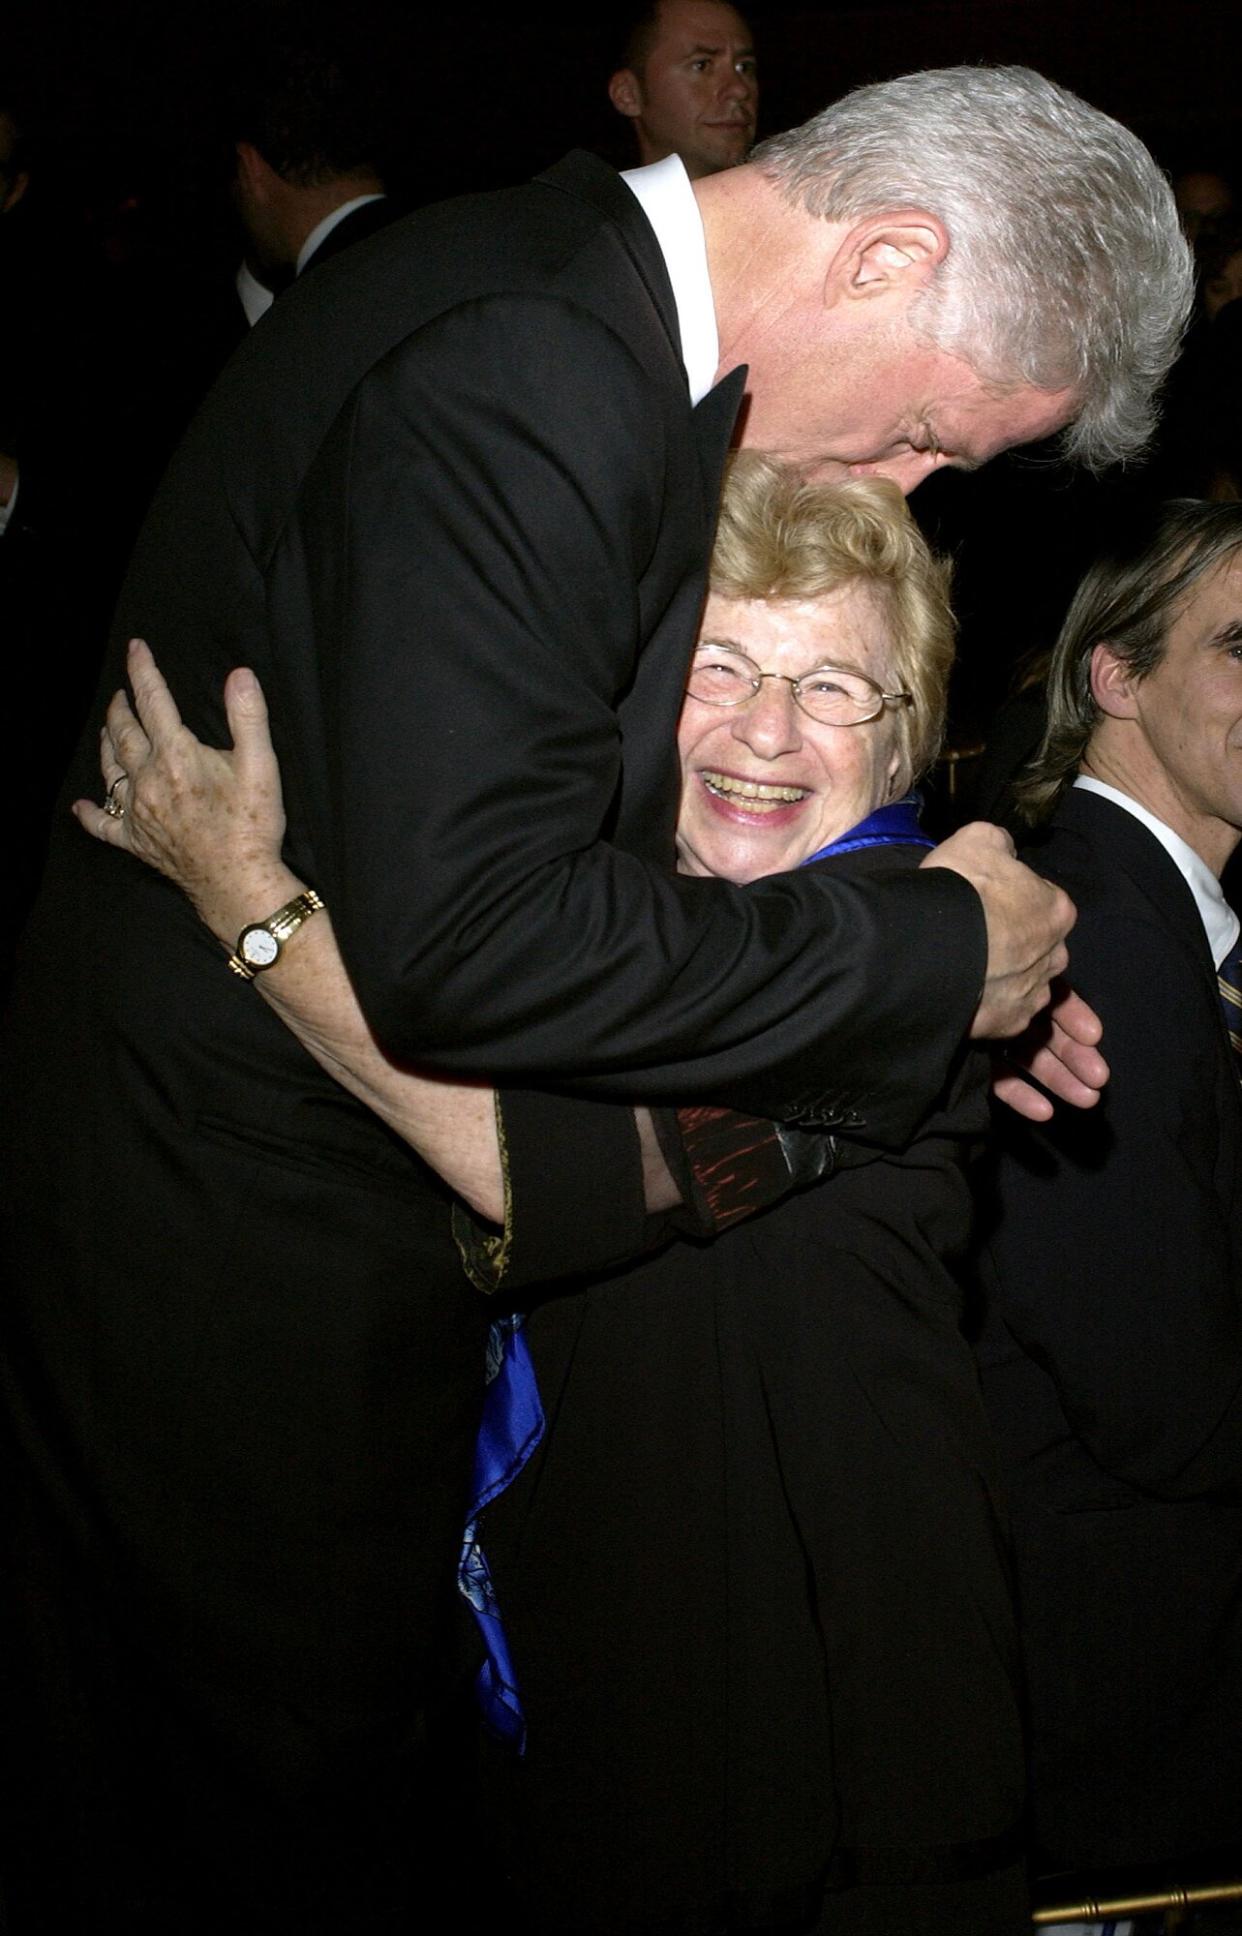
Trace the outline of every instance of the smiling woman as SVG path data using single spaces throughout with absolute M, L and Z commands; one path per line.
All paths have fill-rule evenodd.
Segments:
M 549 1426 L 526 1467 L 483 1513 L 482 1529 L 527 1729 L 524 1757 L 499 1754 L 490 1770 L 498 1836 L 531 1929 L 611 1935 L 797 1930 L 804 1936 L 1015 1936 L 1029 1926 L 1018 1844 L 1022 1775 L 1015 1663 L 992 1447 L 964 1337 L 952 1264 L 970 1229 L 965 1158 L 985 1119 L 979 1071 L 965 1063 L 906 1150 L 836 1144 L 834 1177 L 703 1244 L 675 1244 L 626 1273 L 535 1304 L 524 1330 Z M 939 746 L 953 633 L 944 577 L 887 480 L 815 486 L 773 460 L 741 453 L 727 479 L 700 642 L 691 662 L 678 738 L 683 787 L 677 842 L 681 872 L 745 882 L 797 866 L 882 876 L 917 864 L 917 824 L 907 792 Z
M 901 796 L 934 758 L 939 742 L 954 641 L 945 574 L 917 537 L 895 485 L 879 478 L 818 487 L 753 452 L 733 460 L 713 558 L 711 585 L 678 732 L 683 787 L 677 837 L 680 871 L 747 882 L 803 863 L 877 808 Z

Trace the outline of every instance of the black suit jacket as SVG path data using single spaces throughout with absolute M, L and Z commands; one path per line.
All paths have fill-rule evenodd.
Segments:
M 248 662 L 267 688 L 285 780 L 290 862 L 325 894 L 366 1013 L 391 1053 L 514 1079 L 580 1080 L 627 1095 L 711 1095 L 900 1140 L 939 1086 L 983 981 L 984 927 L 974 891 L 947 870 L 870 883 L 800 874 L 747 889 L 673 878 L 674 721 L 704 585 L 719 479 L 742 378 L 689 409 L 668 276 L 646 220 L 612 170 L 579 156 L 527 188 L 417 212 L 299 279 L 232 359 L 173 460 L 140 539 L 118 610 L 110 684 L 127 634 L 151 640 L 191 725 L 219 742 L 223 675 Z M 128 1715 L 138 1769 L 168 1764 L 140 1735 L 150 1703 L 161 1731 L 173 1710 L 134 1671 L 181 1690 L 184 1822 L 207 1819 L 192 1789 L 221 1758 L 247 1776 L 227 1792 L 245 1823 L 311 1794 L 326 1811 L 316 1850 L 346 1849 L 342 1812 L 367 1808 L 376 1740 L 410 1739 L 434 1678 L 434 1646 L 472 1452 L 486 1306 L 461 1275 L 437 1179 L 309 1061 L 166 882 L 89 840 L 64 816 L 19 970 L 8 1066 L 8 1181 L 14 1290 L 5 1307 L 8 1409 L 51 1536 L 39 1567 L 89 1554 L 58 1590 L 72 1600 L 80 1577 L 126 1644 L 122 1688 L 104 1688 L 100 1711 Z M 48 1806 L 97 1825 L 100 1876 L 125 1842 L 115 1799 L 94 1793 Z M 55 1755 L 53 1785 L 101 1764 L 90 1740 Z M 71 792 L 99 790 L 93 731 L 70 778 Z M 56 1731 L 37 1706 L 25 1738 L 48 1741 Z M 101 1622 L 89 1611 L 80 1626 L 101 1658 Z M 138 1873 L 166 1862 L 158 1835 Z M 130 1797 L 128 1825 L 156 1815 Z
M 983 981 L 984 934 L 977 896 L 946 869 L 867 884 L 797 873 L 743 888 L 674 878 L 669 867 L 677 790 L 673 733 L 740 376 L 689 411 L 667 274 L 644 216 L 611 169 L 576 156 L 528 188 L 418 212 L 298 281 L 231 362 L 173 461 L 139 543 L 121 602 L 109 686 L 121 681 L 120 642 L 135 631 L 153 641 L 191 725 L 222 739 L 221 678 L 233 663 L 252 663 L 268 689 L 285 779 L 291 860 L 327 897 L 364 1009 L 391 1053 L 501 1077 L 587 1083 L 627 1096 L 718 1099 L 900 1145 L 938 1089 Z M 18 1022 L 53 1093 L 62 1073 L 49 1045 L 62 1046 L 79 1090 L 97 1086 L 114 1111 L 134 1086 L 95 1064 L 118 1034 L 154 1069 L 180 1123 L 209 1113 L 240 1131 L 392 1177 L 395 1158 L 383 1130 L 333 1089 L 259 1003 L 245 1002 L 179 895 L 66 823 L 33 934 Z M 88 733 L 69 792 L 97 787 L 95 741 Z M 98 962 L 138 951 L 141 976 L 99 977 Z M 42 982 L 48 947 L 58 956 L 55 985 Z
M 677 791 L 672 735 L 735 396 L 722 389 L 690 415 L 664 268 L 643 217 L 612 173 L 583 159 L 512 195 L 417 214 L 297 284 L 230 372 L 181 453 L 136 561 L 122 621 L 161 638 L 194 716 L 211 718 L 218 671 L 240 650 L 271 680 L 298 859 L 330 898 L 364 1007 L 392 1051 L 496 1074 L 595 1078 L 624 1093 L 677 1095 L 725 1084 L 741 1101 L 819 1120 L 858 1115 L 878 1134 L 903 1136 L 917 1115 L 908 1094 L 942 1071 L 978 993 L 983 958 L 977 902 L 959 881 L 925 876 L 890 894 L 794 876 L 746 890 L 673 880 L 666 871 Z M 211 556 L 212 570 L 171 583 L 170 558 Z
M 1073 790 L 1029 860 L 1068 889 L 1080 912 L 1070 943 L 1073 984 L 1101 1015 L 1111 1078 L 1099 1108 L 1083 1116 L 1061 1111 L 1049 1128 L 1002 1124 L 997 1221 L 983 1258 L 989 1310 L 980 1352 L 986 1397 L 1007 1459 L 1014 1510 L 1031 1706 L 1036 1829 L 1045 1863 L 1077 1867 L 1161 1859 L 1236 1840 L 1242 1816 L 1242 1101 L 1202 922 L 1180 871 L 1135 817 L 1101 797 Z

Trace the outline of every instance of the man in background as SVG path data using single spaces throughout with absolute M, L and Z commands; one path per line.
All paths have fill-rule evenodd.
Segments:
M 659 161 L 674 153 L 680 157 L 692 181 L 744 162 L 755 138 L 758 88 L 753 38 L 745 20 L 726 0 L 654 0 L 634 17 L 622 51 L 622 63 L 610 79 L 608 91 L 613 107 L 631 121 L 641 165 Z
M 1072 979 L 1102 1019 L 1112 1078 L 1097 1110 L 1041 1125 L 1002 1122 L 995 1229 L 983 1257 L 988 1323 L 980 1350 L 984 1392 L 1008 1469 L 1030 1713 L 1032 1812 L 1039 1873 L 1099 1871 L 1236 1855 L 1242 1812 L 1242 966 L 1238 921 L 1219 879 L 1242 834 L 1242 504 L 1179 500 L 1156 509 L 1087 574 L 1069 613 L 1051 666 L 1046 736 L 1018 801 L 1040 828 L 1027 860 L 1070 893 L 1080 913 L 1072 939 Z
M 237 276 L 237 292 L 249 325 L 269 309 L 276 293 L 301 273 L 383 228 L 396 212 L 385 194 L 379 113 L 360 51 L 308 30 L 280 31 L 243 71 L 232 106 L 230 134 L 236 166 L 232 187 L 234 204 L 247 240 L 246 256 Z

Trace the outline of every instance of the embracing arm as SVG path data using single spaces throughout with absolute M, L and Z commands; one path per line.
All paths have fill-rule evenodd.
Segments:
M 230 952 L 243 926 L 276 910 L 307 886 L 281 859 L 284 818 L 280 776 L 268 733 L 266 703 L 254 674 L 242 668 L 229 676 L 224 699 L 234 746 L 230 753 L 205 746 L 183 727 L 171 695 L 144 643 L 134 640 L 128 657 L 137 713 L 122 692 L 114 696 L 102 736 L 102 776 L 125 811 L 116 815 L 90 801 L 78 800 L 73 810 L 85 830 L 153 866 L 187 893 L 202 921 Z M 508 1192 L 494 1090 L 484 1081 L 452 1081 L 398 1066 L 382 1053 L 360 1010 L 336 943 L 329 909 L 301 927 L 273 969 L 255 975 L 254 988 L 326 1072 L 396 1132 L 485 1220 L 499 1224 L 507 1220 Z M 657 1212 L 679 1201 L 646 1108 L 631 1112 L 596 1112 L 608 1159 L 635 1162 L 646 1211 Z
M 903 1143 L 939 1089 L 982 996 L 993 1032 L 1012 1033 L 1042 1004 L 1069 921 L 1067 901 L 1003 856 L 1014 885 L 1008 909 L 988 901 L 955 858 L 892 882 L 819 881 L 795 872 L 745 886 L 679 879 L 603 837 L 663 733 L 671 745 L 687 631 L 644 646 L 651 618 L 679 590 L 654 569 L 679 514 L 671 466 L 678 426 L 633 355 L 601 324 L 534 299 L 470 305 L 421 332 L 363 383 L 301 502 L 296 550 L 312 575 L 319 676 L 332 754 L 303 745 L 298 772 L 323 772 L 307 831 L 360 1002 L 384 1047 L 399 1059 L 634 1098 L 707 1098 L 822 1128 L 863 1126 L 882 1143 Z M 620 712 L 633 682 L 647 680 L 645 717 L 623 737 Z M 706 518 L 692 504 L 682 565 L 706 539 Z
M 476 1281 L 490 1289 L 606 1266 L 648 1247 L 650 1215 L 680 1207 L 679 1227 L 707 1236 L 832 1170 L 839 1154 L 833 1139 L 709 1105 L 661 1111 L 659 1127 L 648 1109 L 513 1089 L 498 1096 L 484 1082 L 455 1082 L 395 1065 L 379 1048 L 357 1004 L 326 911 L 299 930 L 274 967 L 256 977 L 257 991 L 323 1069 L 412 1146 L 486 1224 L 503 1226 L 499 1235 L 458 1218 L 461 1247 Z M 306 884 L 280 857 L 284 820 L 280 775 L 268 731 L 266 704 L 257 680 L 244 668 L 229 676 L 224 695 L 233 751 L 210 749 L 183 726 L 174 701 L 145 644 L 134 640 L 128 657 L 136 714 L 122 692 L 114 696 L 102 736 L 101 763 L 113 810 L 81 800 L 74 810 L 86 830 L 158 869 L 187 893 L 206 925 L 227 950 L 246 923 L 292 899 Z M 581 1207 L 589 1202 L 596 1212 L 586 1229 Z M 601 1195 L 601 1175 L 613 1185 Z

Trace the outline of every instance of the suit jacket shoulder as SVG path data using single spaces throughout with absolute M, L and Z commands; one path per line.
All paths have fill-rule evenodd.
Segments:
M 983 1352 L 995 1388 L 1007 1391 L 1002 1429 L 1015 1456 L 1059 1494 L 1099 1499 L 1119 1482 L 1176 1497 L 1242 1486 L 1242 1102 L 1201 919 L 1184 878 L 1158 841 L 1123 808 L 1081 791 L 1070 795 L 1026 858 L 1069 890 L 1080 912 L 1070 939 L 1070 980 L 1101 1016 L 1111 1078 L 1097 1109 L 1058 1112 L 1050 1124 L 997 1123 L 997 1206 L 983 1261 L 991 1312 Z

